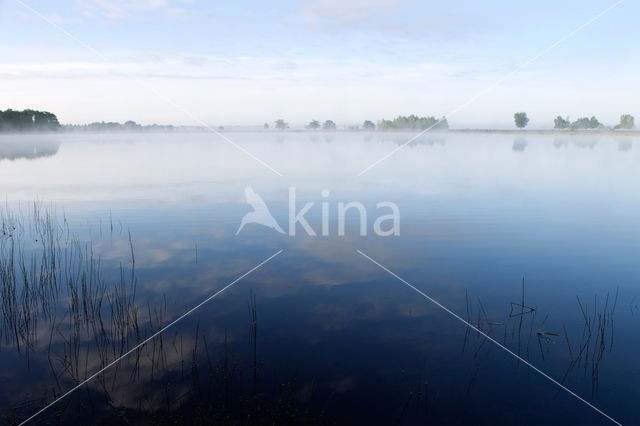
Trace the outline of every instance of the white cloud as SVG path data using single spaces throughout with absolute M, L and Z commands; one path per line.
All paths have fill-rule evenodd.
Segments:
M 102 17 L 113 20 L 132 19 L 138 19 L 151 12 L 160 12 L 175 16 L 177 11 L 184 13 L 182 9 L 173 6 L 169 0 L 79 0 L 78 3 L 82 11 L 86 16 L 93 17 Z
M 140 55 L 133 52 L 121 52 L 109 56 L 114 59 L 110 62 L 98 60 L 94 61 L 83 59 L 66 61 L 12 62 L 0 63 L 0 77 L 17 79 L 42 78 L 68 79 L 85 78 L 120 78 L 124 77 L 145 78 L 207 79 L 231 78 L 241 80 L 254 80 L 295 86 L 302 83 L 328 85 L 332 87 L 346 83 L 353 85 L 361 85 L 363 80 L 383 82 L 404 82 L 411 80 L 416 84 L 422 79 L 437 82 L 451 77 L 459 71 L 455 66 L 433 62 L 420 62 L 410 67 L 352 58 L 346 59 L 284 59 L 279 57 L 194 55 L 184 54 L 165 54 L 159 53 Z
M 348 25 L 352 25 L 364 22 L 377 15 L 383 14 L 393 7 L 397 7 L 399 3 L 403 3 L 407 0 L 353 0 L 349 1 L 335 0 L 313 0 L 302 7 L 299 12 L 305 20 L 307 24 L 314 28 L 325 26 L 334 27 Z
M 444 40 L 463 39 L 490 31 L 490 25 L 478 19 L 470 7 L 461 4 L 448 8 L 438 8 L 425 1 L 407 0 L 311 0 L 298 9 L 298 15 L 309 29 L 320 31 L 325 31 L 329 33 L 369 32 L 376 35 L 384 35 L 403 38 L 428 37 Z

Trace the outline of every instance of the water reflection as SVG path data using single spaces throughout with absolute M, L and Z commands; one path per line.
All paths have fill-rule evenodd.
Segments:
M 524 152 L 528 144 L 526 138 L 522 137 L 518 137 L 514 139 L 514 140 L 512 148 L 514 152 Z
M 553 395 L 552 389 L 536 380 L 525 369 L 506 367 L 490 343 L 466 327 L 460 328 L 433 311 L 432 307 L 395 288 L 397 283 L 364 268 L 343 281 L 326 282 L 326 268 L 339 275 L 358 265 L 355 260 L 321 247 L 321 251 L 296 252 L 284 265 L 287 277 L 268 275 L 247 282 L 244 290 L 234 292 L 138 350 L 73 397 L 86 410 L 54 410 L 44 418 L 56 416 L 66 422 L 107 421 L 117 416 L 133 421 L 148 419 L 167 424 L 181 418 L 196 423 L 210 419 L 240 419 L 247 416 L 276 424 L 295 415 L 301 422 L 406 421 L 467 423 L 476 417 L 472 407 L 496 405 L 489 395 L 496 384 L 485 378 L 500 374 L 501 386 L 512 387 L 529 377 L 526 392 L 513 398 L 522 405 L 518 412 L 540 422 L 539 405 L 525 403 L 531 395 Z M 5 346 L 16 350 L 10 374 L 33 380 L 29 388 L 44 390 L 30 395 L 9 386 L 1 390 L 2 398 L 13 406 L 8 415 L 20 420 L 132 348 L 234 275 L 220 269 L 236 264 L 239 270 L 250 266 L 228 255 L 222 264 L 216 260 L 223 252 L 199 246 L 197 265 L 195 247 L 169 233 L 176 242 L 158 259 L 154 248 L 166 245 L 135 230 L 131 234 L 110 221 L 103 223 L 101 231 L 84 229 L 83 235 L 75 235 L 65 220 L 38 205 L 20 214 L 4 213 L 0 276 L 4 285 L 2 338 Z M 467 320 L 538 366 L 548 364 L 566 384 L 579 385 L 588 370 L 592 396 L 597 399 L 604 356 L 616 353 L 613 339 L 618 293 L 587 303 L 582 295 L 562 312 L 548 308 L 549 300 L 533 300 L 523 282 L 520 294 L 514 285 L 508 294 L 484 300 L 465 291 L 464 299 L 445 295 L 446 304 L 466 315 Z M 384 396 L 385 406 L 364 415 L 348 408 Z M 452 421 L 444 407 L 455 402 L 467 407 Z M 431 282 L 430 291 L 455 291 L 455 287 Z M 381 249 L 385 246 L 372 239 L 368 245 Z M 586 411 L 576 415 L 587 420 L 593 417 Z M 420 265 L 407 258 L 410 269 Z M 36 374 L 44 368 L 51 374 Z M 617 345 L 628 345 L 623 337 Z
M 442 146 L 446 145 L 448 135 L 447 133 L 433 132 L 426 132 L 426 133 L 419 135 L 405 133 L 388 135 L 383 133 L 380 139 L 383 142 L 391 142 L 397 145 L 404 145 L 411 147 L 420 145 L 431 146 L 438 145 Z
M 556 138 L 558 137 L 554 138 L 553 146 L 558 149 L 568 147 L 569 143 L 569 138 L 564 138 L 566 137 L 560 138 Z
M 576 147 L 586 149 L 594 149 L 598 143 L 598 141 L 597 137 L 590 137 L 586 136 L 584 137 L 578 138 L 574 138 L 573 142 Z
M 49 140 L 39 140 L 19 140 L 15 141 L 5 140 L 0 140 L 0 161 L 5 160 L 12 160 L 25 159 L 32 160 L 45 157 L 51 157 L 57 153 L 60 146 L 60 142 Z
M 633 140 L 624 138 L 626 139 L 621 139 L 618 143 L 618 147 L 619 151 L 626 152 L 631 151 L 633 147 Z

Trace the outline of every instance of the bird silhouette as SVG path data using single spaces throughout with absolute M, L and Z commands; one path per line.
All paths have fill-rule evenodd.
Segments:
M 270 212 L 263 199 L 250 187 L 245 187 L 245 195 L 247 203 L 252 206 L 253 211 L 248 213 L 243 217 L 240 225 L 236 233 L 237 236 L 246 224 L 255 223 L 274 229 L 283 235 L 285 233 Z

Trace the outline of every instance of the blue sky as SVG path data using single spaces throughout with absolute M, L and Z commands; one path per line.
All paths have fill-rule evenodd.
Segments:
M 144 123 L 195 124 L 194 119 L 158 97 L 156 91 L 187 109 L 206 122 L 214 125 L 259 124 L 280 118 L 301 125 L 313 119 L 332 119 L 342 125 L 358 124 L 367 119 L 390 118 L 399 114 L 444 115 L 615 2 L 610 0 L 554 1 L 476 1 L 352 0 L 265 1 L 121 0 L 22 1 L 110 59 L 106 62 L 13 0 L 0 1 L 0 108 L 34 108 L 54 111 L 64 123 L 135 120 Z M 607 124 L 614 124 L 622 113 L 632 113 L 640 118 L 638 68 L 640 56 L 639 2 L 628 0 L 450 118 L 453 127 L 511 127 L 513 111 L 528 111 L 532 127 L 548 127 L 558 114 L 576 117 L 596 115 Z

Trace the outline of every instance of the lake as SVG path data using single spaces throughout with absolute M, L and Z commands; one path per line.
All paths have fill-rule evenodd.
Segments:
M 0 195 L 5 199 L 0 214 L 0 273 L 2 296 L 0 410 L 4 424 L 21 423 L 63 395 L 62 399 L 37 415 L 29 423 L 302 424 L 569 425 L 637 424 L 640 417 L 640 329 L 640 147 L 633 137 L 602 134 L 559 135 L 468 133 L 427 133 L 371 168 L 367 168 L 416 135 L 411 133 L 357 132 L 226 132 L 230 142 L 210 133 L 0 135 Z M 244 216 L 253 210 L 246 198 L 247 187 L 263 201 L 283 232 L 250 221 L 237 233 Z M 378 203 L 398 207 L 397 231 L 390 236 L 376 231 L 375 222 L 392 211 Z M 291 225 L 292 195 L 311 232 L 299 220 Z M 388 231 L 393 223 L 387 218 L 381 228 Z

